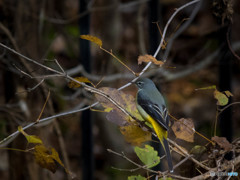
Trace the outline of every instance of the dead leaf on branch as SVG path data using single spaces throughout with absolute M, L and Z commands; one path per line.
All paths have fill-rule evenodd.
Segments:
M 193 119 L 187 118 L 189 119 L 182 118 L 177 121 L 174 121 L 174 123 L 172 127 L 172 129 L 177 138 L 180 139 L 184 140 L 188 142 L 194 142 L 194 135 L 195 131 L 194 128 L 194 124 L 192 120 Z
M 36 163 L 40 165 L 41 167 L 49 170 L 54 173 L 55 173 L 57 167 L 55 163 L 55 162 L 59 163 L 65 170 L 67 174 L 68 173 L 70 172 L 67 170 L 59 157 L 59 155 L 57 151 L 53 148 L 49 149 L 45 147 L 41 139 L 38 137 L 34 135 L 29 135 L 23 130 L 21 126 L 19 126 L 18 129 L 20 133 L 24 135 L 28 142 L 29 143 L 31 143 L 35 145 L 33 149 L 33 152 Z
M 49 149 L 47 148 L 43 145 L 36 145 L 34 148 L 34 155 L 36 163 L 40 165 L 41 167 L 49 170 L 54 173 L 56 172 L 56 162 L 60 164 L 65 170 L 68 174 L 68 170 L 64 167 L 64 165 L 60 159 L 59 156 L 58 152 L 53 148 Z
M 139 114 L 137 109 L 136 106 L 135 99 L 132 95 L 128 94 L 125 94 L 125 93 L 114 88 L 104 87 L 98 89 L 107 95 L 116 102 L 118 103 L 118 105 L 125 109 L 128 113 L 137 118 L 138 120 L 143 121 L 144 121 L 140 114 Z M 115 110 L 120 116 L 121 117 L 123 117 L 125 121 L 129 122 L 133 122 L 134 120 L 129 116 L 122 112 L 119 108 L 106 98 L 100 95 L 96 94 L 95 95 L 95 96 L 97 99 L 105 109 L 105 110 L 107 109 L 109 113 L 109 108 L 111 108 Z
M 227 151 L 230 151 L 232 148 L 232 144 L 230 144 L 228 140 L 224 137 L 221 137 L 215 136 L 211 138 L 212 140 L 213 141 L 217 143 L 220 147 Z
M 95 95 L 97 99 L 105 109 L 105 112 L 107 112 L 107 116 L 106 116 L 109 121 L 114 123 L 120 126 L 120 130 L 121 132 L 124 136 L 126 141 L 134 145 L 139 145 L 143 143 L 144 142 L 151 140 L 151 133 L 143 130 L 143 129 L 138 126 L 138 125 L 132 117 L 122 112 L 119 108 L 106 98 L 97 94 L 95 94 Z M 126 94 L 125 93 L 114 88 L 105 87 L 98 89 L 100 90 L 106 94 L 112 99 L 116 102 L 130 114 L 136 118 L 141 121 L 144 121 L 137 109 L 135 99 L 132 95 Z M 110 112 L 109 109 L 113 109 Z
M 88 78 L 84 77 L 75 77 L 74 79 L 79 82 L 87 83 L 91 83 L 92 85 L 92 83 Z M 71 88 L 76 88 L 81 87 L 81 84 L 78 83 L 74 81 L 70 81 L 68 84 L 68 87 Z
M 164 63 L 163 61 L 158 60 L 151 55 L 146 54 L 146 55 L 139 56 L 138 59 L 138 65 L 140 65 L 144 62 L 149 63 L 147 62 L 152 62 L 152 63 L 161 67 Z

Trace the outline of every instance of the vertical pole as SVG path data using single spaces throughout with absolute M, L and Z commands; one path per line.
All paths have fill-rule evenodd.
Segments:
M 221 52 L 219 58 L 220 56 L 219 63 L 219 87 L 220 91 L 224 91 L 229 90 L 230 92 L 232 88 L 231 85 L 231 71 L 232 55 L 228 47 L 227 39 L 228 31 L 230 31 L 230 25 L 229 25 L 225 27 L 224 27 L 220 33 L 221 39 L 223 43 L 223 45 L 220 52 Z M 221 136 L 226 137 L 229 142 L 233 141 L 232 140 L 233 131 L 232 120 L 232 109 L 233 108 L 229 107 L 221 113 L 219 118 L 220 132 Z M 231 103 L 231 98 L 229 98 L 229 103 Z
M 82 137 L 82 154 L 81 158 L 82 164 L 82 179 L 85 180 L 91 180 L 93 179 L 94 169 L 93 146 L 92 125 L 93 124 L 90 110 L 85 110 L 87 111 L 83 111 L 81 119 Z M 91 63 L 90 50 L 90 46 L 89 41 L 86 41 L 80 40 L 80 53 L 79 58 L 80 62 L 84 67 L 86 71 L 90 73 L 91 71 Z M 89 18 L 90 20 L 89 15 L 87 15 L 79 19 L 79 26 L 80 34 L 89 34 L 90 25 Z M 86 11 L 87 9 L 87 0 L 79 0 L 79 8 L 80 14 Z
M 158 0 L 150 0 L 148 4 L 149 8 L 149 40 L 150 44 L 149 49 L 150 47 L 149 52 L 150 54 L 154 54 L 156 50 L 158 47 L 160 39 L 160 35 L 158 30 L 156 24 L 152 23 L 159 21 L 159 15 L 160 5 Z M 158 154 L 160 155 L 164 152 L 160 144 L 161 143 L 154 143 L 153 141 L 152 145 L 157 152 L 158 150 Z M 161 163 L 154 167 L 152 168 L 157 171 L 162 169 L 162 165 Z M 157 142 L 159 142 L 158 138 L 157 138 L 154 136 L 152 136 L 152 139 Z

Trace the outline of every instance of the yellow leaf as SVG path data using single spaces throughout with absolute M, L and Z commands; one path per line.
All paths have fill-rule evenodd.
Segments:
M 51 172 L 55 173 L 56 169 L 56 165 L 55 161 L 61 165 L 65 170 L 68 174 L 68 170 L 67 170 L 59 157 L 59 155 L 57 151 L 53 148 L 50 150 L 43 145 L 36 145 L 34 148 L 34 155 L 36 163 L 40 165 L 43 168 L 50 170 Z
M 213 89 L 216 90 L 216 85 L 212 85 L 214 86 L 210 86 L 196 89 L 194 90 L 209 90 Z
M 69 172 L 65 167 L 60 158 L 59 159 L 59 155 L 57 151 L 53 148 L 51 148 L 52 155 L 51 155 L 53 159 L 59 163 L 65 170 L 67 173 Z
M 135 146 L 140 146 L 143 142 L 150 141 L 151 139 L 151 133 L 147 131 L 142 131 L 144 130 L 139 127 L 139 126 L 132 124 L 128 126 L 124 126 L 120 127 L 120 130 L 123 135 L 124 135 L 125 139 L 128 143 L 130 143 Z
M 180 139 L 184 140 L 188 142 L 194 142 L 194 132 L 195 134 L 194 125 L 192 119 L 188 118 L 189 119 L 182 118 L 177 121 L 174 121 L 174 123 L 172 127 L 172 129 L 177 138 Z
M 158 60 L 151 55 L 145 54 L 147 55 L 139 56 L 138 59 L 138 63 L 139 65 L 143 63 L 144 62 L 148 62 L 146 63 L 150 62 L 154 63 L 156 65 L 161 66 L 165 63 L 162 61 Z
M 36 163 L 40 165 L 41 167 L 49 170 L 54 173 L 56 172 L 56 165 L 54 160 L 51 155 L 49 150 L 43 145 L 36 145 L 35 148 L 34 155 Z
M 229 91 L 224 91 L 224 92 L 227 96 L 228 97 L 233 96 L 233 94 Z
M 215 90 L 214 93 L 214 98 L 217 99 L 217 105 L 223 106 L 227 105 L 229 100 L 227 96 L 226 95 L 222 93 L 217 90 Z
M 91 83 L 90 79 L 89 81 L 88 78 L 84 77 L 75 77 L 74 79 L 79 82 L 87 83 Z M 81 86 L 82 85 L 74 81 L 70 81 L 68 84 L 68 87 L 71 88 L 77 88 Z
M 88 35 L 80 35 L 80 38 L 83 39 L 88 40 L 100 46 L 101 48 L 102 44 L 102 40 L 94 36 Z
M 38 137 L 34 135 L 29 135 L 24 131 L 23 130 L 21 126 L 19 126 L 18 129 L 18 131 L 24 135 L 28 142 L 28 143 L 39 144 L 43 144 L 42 140 Z

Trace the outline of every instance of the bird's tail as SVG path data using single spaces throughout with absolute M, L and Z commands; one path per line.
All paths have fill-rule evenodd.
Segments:
M 168 164 L 169 170 L 172 174 L 174 170 L 173 171 L 172 157 L 171 156 L 169 147 L 168 142 L 165 138 L 163 138 L 163 142 L 165 151 Z
M 160 126 L 156 121 L 152 121 L 152 123 L 151 123 L 161 143 L 165 152 L 168 164 L 169 170 L 172 174 L 173 170 L 173 167 L 172 160 L 169 147 L 168 143 L 166 139 L 167 137 L 168 131 L 167 131 Z

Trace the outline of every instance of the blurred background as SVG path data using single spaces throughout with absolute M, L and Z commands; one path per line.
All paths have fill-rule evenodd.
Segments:
M 90 34 L 102 39 L 104 49 L 110 50 L 128 66 L 136 72 L 140 72 L 146 64 L 139 65 L 137 60 L 139 55 L 149 54 L 153 55 L 159 44 L 164 27 L 177 8 L 189 2 L 185 0 L 67 0 L 60 1 L 13 0 L 0 0 L 0 42 L 29 58 L 53 68 L 58 68 L 53 60 L 56 59 L 66 72 L 73 77 L 84 76 L 96 84 L 101 81 L 98 87 L 104 86 L 118 88 L 132 80 L 134 76 L 114 58 L 103 51 L 97 46 L 79 38 L 80 34 Z M 195 89 L 216 85 L 219 91 L 230 90 L 233 95 L 231 102 L 240 102 L 240 46 L 239 1 L 214 0 L 216 1 L 201 1 L 185 8 L 178 13 L 171 22 L 167 31 L 164 44 L 156 59 L 167 61 L 162 68 L 152 65 L 144 75 L 152 79 L 166 97 L 170 113 L 177 118 L 192 118 L 197 131 L 210 138 L 214 135 L 214 124 L 216 120 L 217 108 L 216 101 L 213 96 L 213 90 L 196 91 Z M 22 179 L 36 180 L 41 179 L 86 179 L 125 179 L 134 173 L 119 169 L 134 169 L 134 166 L 122 158 L 107 152 L 107 148 L 117 152 L 123 152 L 132 159 L 137 161 L 137 157 L 133 153 L 133 147 L 125 141 L 119 130 L 118 126 L 108 121 L 105 113 L 91 111 L 85 111 L 54 119 L 50 123 L 28 129 L 27 133 L 39 136 L 46 146 L 55 148 L 58 152 L 66 167 L 72 172 L 72 176 L 66 175 L 63 168 L 59 166 L 54 174 L 38 166 L 30 153 L 26 153 L 0 149 L 0 179 L 9 179 L 13 180 Z M 68 81 L 61 77 L 46 78 L 42 84 L 40 79 L 31 78 L 23 74 L 21 70 L 35 77 L 49 74 L 46 70 L 42 69 L 0 46 L 0 136 L 1 140 L 17 130 L 17 126 L 22 126 L 37 120 L 50 89 L 51 95 L 41 118 L 52 116 L 61 112 L 79 109 L 95 102 L 94 96 L 82 89 L 70 89 L 67 85 Z M 240 114 L 239 105 L 235 104 L 223 112 L 217 122 L 217 135 L 226 137 L 230 142 L 240 136 Z M 170 138 L 188 149 L 197 144 L 206 145 L 206 141 L 195 134 L 195 143 L 187 143 L 178 140 L 170 129 Z M 20 135 L 6 147 L 20 149 L 25 149 L 29 147 L 24 137 Z M 125 88 L 124 92 L 135 96 L 136 88 L 132 86 Z

